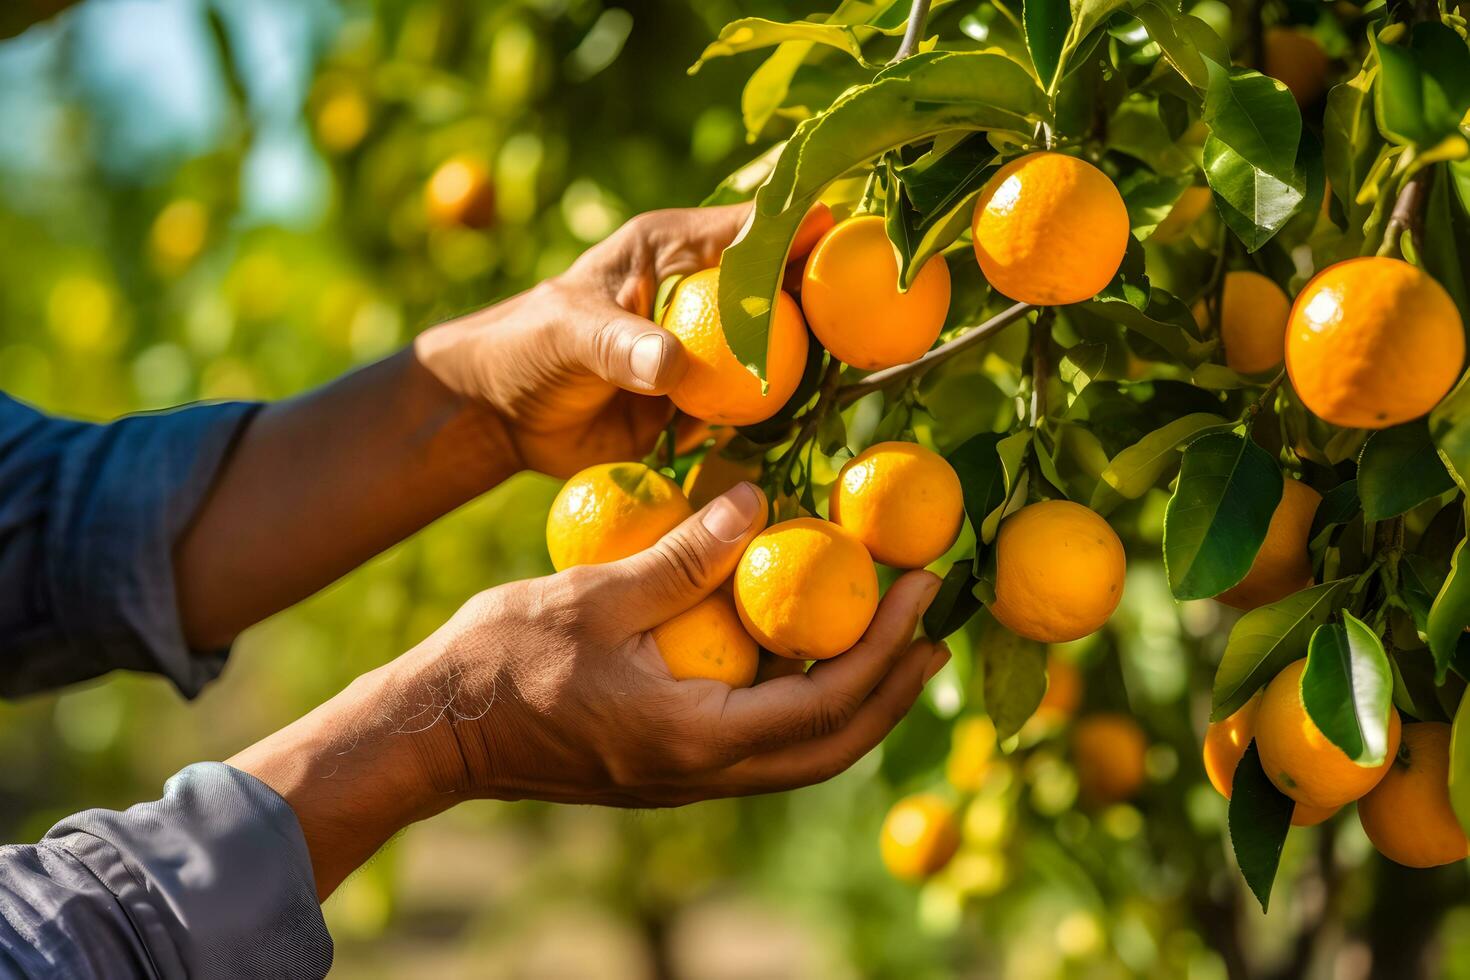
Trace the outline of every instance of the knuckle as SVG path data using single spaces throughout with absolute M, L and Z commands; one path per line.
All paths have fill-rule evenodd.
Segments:
M 689 587 L 702 587 L 712 575 L 712 562 L 693 535 L 677 533 L 664 538 L 654 551 L 655 558 L 659 564 L 659 574 L 666 587 L 681 592 Z

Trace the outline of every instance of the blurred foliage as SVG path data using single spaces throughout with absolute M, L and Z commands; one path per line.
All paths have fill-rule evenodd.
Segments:
M 718 58 L 689 78 L 686 69 L 726 22 L 743 15 L 790 19 L 816 6 L 757 0 L 648 0 L 616 6 L 595 0 L 154 2 L 84 3 L 0 46 L 0 322 L 0 388 L 56 412 L 97 419 L 199 399 L 286 397 L 393 350 L 423 326 L 506 296 L 558 271 L 634 212 L 695 203 L 760 147 L 748 147 L 737 93 L 750 63 Z M 1198 757 L 1212 673 L 1229 624 L 1214 603 L 1174 604 L 1157 557 L 1163 498 L 1157 491 L 1119 519 L 1150 549 L 1133 560 L 1123 608 L 1105 633 L 1052 654 L 1077 665 L 1081 704 L 1038 714 L 1004 755 L 973 760 L 960 857 L 918 889 L 887 877 L 875 841 L 885 810 L 901 793 L 944 786 L 952 723 L 968 699 L 973 630 L 953 637 L 956 657 L 887 744 L 839 779 L 798 793 L 646 814 L 528 804 L 471 804 L 408 831 L 327 903 L 341 976 L 848 977 L 1224 976 L 1230 970 L 1362 973 L 1368 949 L 1434 950 L 1440 974 L 1470 976 L 1470 912 L 1461 868 L 1415 877 L 1375 859 L 1355 820 L 1291 835 L 1277 889 L 1294 893 L 1264 916 L 1245 904 L 1224 833 L 1225 806 L 1205 781 Z M 477 589 L 550 571 L 540 525 L 556 484 L 523 475 L 244 637 L 221 681 L 187 705 L 157 678 L 120 677 L 0 709 L 0 827 L 6 840 L 33 840 L 66 812 L 154 797 L 166 776 L 194 760 L 227 757 L 425 636 Z M 1148 786 L 1136 801 L 1080 810 L 1064 732 L 1074 712 L 1131 710 L 1149 733 Z M 437 169 L 452 158 L 491 175 L 493 218 L 470 227 L 433 221 L 425 193 Z M 1015 392 L 932 391 L 931 411 L 992 412 Z

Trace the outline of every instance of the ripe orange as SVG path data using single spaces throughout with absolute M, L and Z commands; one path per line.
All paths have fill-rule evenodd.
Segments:
M 796 390 L 804 370 L 809 340 L 798 305 L 785 293 L 780 291 L 770 323 L 766 365 L 767 387 L 763 394 L 761 381 L 732 354 L 720 322 L 718 307 L 718 268 L 700 271 L 678 282 L 665 313 L 662 325 L 679 339 L 687 356 L 687 372 L 669 396 L 677 407 L 687 414 L 718 424 L 747 425 L 767 419 L 778 411 Z
M 1070 659 L 1051 651 L 1047 658 L 1047 688 L 1033 716 L 1048 724 L 1058 724 L 1069 720 L 1081 704 L 1082 694 L 1082 674 Z
M 872 560 L 861 542 L 835 524 L 815 518 L 795 518 L 769 527 L 754 538 L 737 566 L 734 591 L 737 609 L 746 629 L 763 647 L 778 655 L 807 660 L 829 658 L 847 650 L 862 637 L 878 605 L 878 580 Z
M 1403 725 L 1400 753 L 1380 782 L 1359 801 L 1358 811 L 1363 830 L 1381 854 L 1397 863 L 1418 869 L 1453 863 L 1470 856 L 1470 843 L 1452 808 L 1448 791 L 1450 725 L 1442 723 L 1412 723 Z
M 1316 490 L 1290 477 L 1283 479 L 1283 493 L 1268 526 L 1267 534 L 1246 575 L 1240 582 L 1218 595 L 1218 600 L 1237 609 L 1248 610 L 1277 601 L 1313 583 L 1313 571 L 1308 550 L 1308 538 L 1316 510 L 1322 498 Z
M 641 463 L 623 462 L 592 466 L 570 477 L 554 500 L 547 518 L 547 544 L 554 567 L 559 571 L 581 564 L 598 564 L 622 559 L 648 548 L 694 512 L 676 483 Z
M 736 688 L 750 686 L 756 676 L 759 651 L 756 643 L 743 628 L 730 597 L 721 591 L 710 595 L 693 607 L 653 629 L 652 636 L 672 675 L 677 679 L 701 678 L 719 681 Z
M 868 215 L 841 222 L 824 235 L 807 260 L 801 293 L 803 310 L 814 333 L 831 354 L 844 363 L 863 370 L 875 370 L 911 361 L 927 352 L 943 328 L 950 302 L 950 275 L 943 257 L 936 255 L 927 260 L 907 292 L 899 292 L 897 260 L 882 217 Z
M 1166 216 L 1157 225 L 1148 240 L 1157 244 L 1174 244 L 1184 239 L 1193 225 L 1205 212 L 1214 198 L 1208 187 L 1196 185 L 1186 189 Z
M 725 456 L 723 451 L 735 434 L 733 429 L 727 429 L 718 433 L 704 456 L 692 465 L 684 480 L 683 490 L 693 508 L 698 509 L 742 482 L 755 481 L 760 477 L 762 468 L 761 458 L 735 460 Z
M 1121 265 L 1130 235 L 1129 217 L 1122 197 L 1107 176 L 1086 161 L 1059 153 L 1039 151 L 1011 161 L 996 172 L 983 188 L 976 206 L 972 226 L 975 252 L 983 275 L 997 291 L 1015 300 L 1038 305 L 1064 305 L 1089 299 L 1109 283 Z
M 946 778 L 954 788 L 963 792 L 975 793 L 981 789 L 990 770 L 997 743 L 997 732 L 991 719 L 984 715 L 972 715 L 959 720 L 951 731 L 951 748 L 946 760 Z
M 939 454 L 913 443 L 895 441 L 875 444 L 842 466 L 829 501 L 831 518 L 863 543 L 875 561 L 897 568 L 919 568 L 936 560 L 955 543 L 964 518 L 962 488 L 953 467 Z
M 1307 662 L 1303 658 L 1287 666 L 1267 686 L 1256 715 L 1256 743 L 1264 771 L 1280 791 L 1300 803 L 1317 808 L 1336 808 L 1361 797 L 1376 785 L 1392 763 L 1399 746 L 1401 723 L 1396 709 L 1390 709 L 1389 739 L 1387 759 L 1378 767 L 1359 766 L 1324 736 L 1307 714 L 1302 701 L 1301 676 Z
M 899 801 L 889 811 L 881 829 L 880 848 L 883 862 L 892 875 L 906 881 L 919 881 L 939 871 L 952 859 L 960 844 L 959 824 L 954 808 L 942 798 L 934 794 L 914 794 Z
M 1207 776 L 1216 790 L 1229 801 L 1232 795 L 1234 774 L 1255 732 L 1255 723 L 1262 696 L 1258 691 L 1245 705 L 1223 720 L 1209 724 L 1203 742 L 1203 761 Z M 1336 813 L 1338 808 L 1318 808 L 1296 803 L 1291 822 L 1295 826 L 1313 826 L 1321 823 Z
M 1424 272 L 1402 260 L 1384 257 L 1363 257 L 1334 264 L 1315 276 L 1298 296 L 1291 311 L 1286 342 L 1286 363 L 1294 389 L 1307 408 L 1326 422 L 1345 427 L 1379 429 L 1410 421 L 1430 411 L 1458 380 L 1465 354 L 1465 338 L 1460 314 L 1445 289 Z
M 1087 508 L 1070 501 L 1055 500 L 1029 504 L 1001 522 L 996 542 L 996 597 L 989 610 L 996 619 L 1014 633 L 1040 642 L 1057 643 L 1078 639 L 1098 630 L 1116 609 L 1123 591 L 1126 562 L 1122 542 L 1105 520 Z
M 1323 48 L 1314 37 L 1302 31 L 1277 26 L 1266 30 L 1264 58 L 1266 74 L 1281 81 L 1289 89 L 1299 106 L 1307 106 L 1316 102 L 1326 90 L 1329 60 Z
M 819 201 L 809 209 L 797 231 L 788 252 L 786 268 L 783 275 L 782 288 L 794 296 L 801 294 L 806 265 L 812 251 L 820 240 L 835 224 L 834 216 L 829 206 Z
M 469 154 L 458 154 L 442 162 L 431 176 L 425 188 L 425 205 L 428 215 L 433 222 L 442 225 L 459 225 L 472 228 L 484 228 L 494 223 L 496 217 L 494 188 L 488 168 L 480 158 Z
M 1088 806 L 1105 806 L 1131 799 L 1143 786 L 1146 780 L 1146 755 L 1149 741 L 1142 729 L 1130 715 L 1117 713 L 1100 713 L 1087 716 L 1078 721 L 1071 735 L 1072 758 L 1077 772 L 1080 799 Z
M 1227 367 L 1241 374 L 1258 374 L 1278 370 L 1284 358 L 1285 338 L 1291 303 L 1284 291 L 1266 276 L 1246 269 L 1226 273 L 1221 297 L 1220 332 Z M 1208 328 L 1208 312 L 1203 299 L 1194 306 L 1195 318 L 1203 330 Z

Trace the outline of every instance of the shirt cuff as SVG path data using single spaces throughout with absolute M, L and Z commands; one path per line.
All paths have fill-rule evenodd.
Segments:
M 310 856 L 296 816 L 284 799 L 254 777 L 221 763 L 200 763 L 185 768 L 167 782 L 162 800 L 136 805 L 125 811 L 89 810 L 65 819 L 49 831 L 43 843 L 64 848 L 74 856 L 113 894 L 162 977 L 324 977 L 332 965 L 333 945 L 318 903 Z
M 67 660 L 55 662 L 40 685 L 55 686 L 96 676 L 114 669 L 131 669 L 165 674 L 185 697 L 192 697 L 222 670 L 229 648 L 201 651 L 190 650 L 180 624 L 174 575 L 173 547 L 203 502 L 245 426 L 260 406 L 252 403 L 221 403 L 124 418 L 108 425 L 85 428 L 68 445 L 57 469 L 56 505 L 46 532 L 49 590 L 71 647 Z

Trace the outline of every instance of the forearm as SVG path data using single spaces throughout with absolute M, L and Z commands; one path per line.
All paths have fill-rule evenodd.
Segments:
M 188 641 L 198 649 L 223 645 L 249 625 L 313 593 L 367 559 L 498 483 L 517 469 L 504 429 L 491 411 L 451 393 L 423 367 L 409 350 L 298 398 L 268 406 L 252 421 L 200 513 L 175 547 L 180 613 Z
M 447 727 L 448 693 L 417 681 L 416 671 L 428 655 L 417 650 L 353 681 L 346 689 L 307 715 L 229 759 L 228 764 L 259 779 L 287 801 L 298 818 L 309 851 L 319 897 L 324 901 L 341 882 L 405 826 L 451 807 L 462 798 L 451 788 L 462 779 L 462 766 L 450 740 L 440 730 Z

